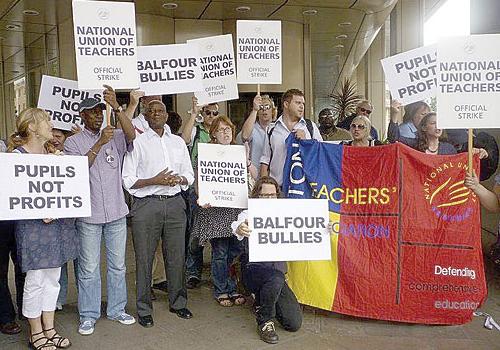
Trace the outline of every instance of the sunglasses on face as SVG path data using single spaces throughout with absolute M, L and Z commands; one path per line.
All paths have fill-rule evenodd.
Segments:
M 259 110 L 269 110 L 273 107 L 272 106 L 267 104 L 265 105 L 261 105 L 259 106 Z
M 362 107 L 359 108 L 362 113 L 371 114 L 372 110 L 366 109 Z
M 205 110 L 204 113 L 207 116 L 211 115 L 215 117 L 216 117 L 220 114 L 219 113 L 218 111 Z
M 365 125 L 361 124 L 351 124 L 350 127 L 352 129 L 357 129 L 364 130 L 366 128 Z

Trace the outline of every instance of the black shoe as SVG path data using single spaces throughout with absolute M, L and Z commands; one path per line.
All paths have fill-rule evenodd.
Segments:
M 142 326 L 146 328 L 148 328 L 153 327 L 154 323 L 153 319 L 151 315 L 147 315 L 147 316 L 140 317 L 139 315 L 138 319 L 138 323 Z
M 155 294 L 153 288 L 151 288 L 151 299 L 152 301 L 156 301 L 157 299 Z
M 167 281 L 164 281 L 159 283 L 153 284 L 152 288 L 155 289 L 159 290 L 163 292 L 168 293 L 168 289 L 167 288 L 168 286 Z
M 189 319 L 193 317 L 193 314 L 187 308 L 177 309 L 178 310 L 171 308 L 168 310 L 173 313 L 177 314 L 178 317 L 185 319 Z
M 279 337 L 275 330 L 274 322 L 273 321 L 269 321 L 265 323 L 258 326 L 258 332 L 261 339 L 262 340 L 267 343 L 274 344 L 278 343 L 279 341 Z
M 196 277 L 192 276 L 193 277 L 189 277 L 186 283 L 186 288 L 189 289 L 194 289 L 198 287 L 200 285 L 201 281 L 201 280 Z

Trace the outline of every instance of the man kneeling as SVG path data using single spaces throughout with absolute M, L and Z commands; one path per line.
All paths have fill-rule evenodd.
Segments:
M 274 344 L 279 341 L 279 337 L 275 330 L 274 321 L 275 318 L 285 330 L 294 332 L 300 329 L 302 322 L 302 310 L 294 294 L 285 281 L 286 266 L 286 262 L 248 262 L 248 238 L 245 241 L 245 252 L 242 256 L 242 276 L 243 282 L 248 290 L 255 294 L 256 312 L 256 319 L 258 326 L 258 332 L 262 340 L 268 343 Z M 272 177 L 262 177 L 256 183 L 251 194 L 251 198 L 280 198 L 280 192 L 278 183 Z M 238 217 L 238 221 L 233 222 L 231 226 L 235 235 L 241 240 L 250 236 L 251 232 L 248 226 L 248 211 L 244 210 Z

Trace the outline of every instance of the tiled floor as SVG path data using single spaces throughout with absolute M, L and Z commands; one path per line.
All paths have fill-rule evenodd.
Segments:
M 304 314 L 304 321 L 302 329 L 296 333 L 289 333 L 279 328 L 280 342 L 276 345 L 270 345 L 260 341 L 256 333 L 255 322 L 249 306 L 226 308 L 220 307 L 213 301 L 210 286 L 205 282 L 200 289 L 189 292 L 189 307 L 194 314 L 194 319 L 184 321 L 168 311 L 166 294 L 157 292 L 158 300 L 154 302 L 154 316 L 155 324 L 153 328 L 145 329 L 138 325 L 124 326 L 106 319 L 98 320 L 95 333 L 91 336 L 84 337 L 77 334 L 76 292 L 73 278 L 70 278 L 69 303 L 62 312 L 57 313 L 56 320 L 60 332 L 71 339 L 73 343 L 72 349 L 143 349 L 147 350 L 160 349 L 203 349 L 218 350 L 229 349 L 233 350 L 274 348 L 279 349 L 368 349 L 372 350 L 411 349 L 448 349 L 487 350 L 500 349 L 500 332 L 483 328 L 483 318 L 476 318 L 468 324 L 461 326 L 429 326 L 386 322 L 362 319 L 306 308 Z M 482 310 L 491 314 L 500 322 L 500 273 L 494 273 L 487 263 L 489 293 L 488 298 Z M 22 322 L 23 332 L 15 336 L 0 335 L 0 349 L 27 349 L 27 324 Z M 134 267 L 133 251 L 130 243 L 127 248 L 129 299 L 128 310 L 133 314 L 135 310 Z M 484 243 L 492 241 L 490 236 Z

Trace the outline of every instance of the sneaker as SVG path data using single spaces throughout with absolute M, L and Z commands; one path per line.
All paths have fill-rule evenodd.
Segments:
M 56 310 L 54 311 L 61 311 L 63 310 L 63 306 L 62 304 L 58 302 L 57 304 L 56 302 Z
M 93 320 L 83 320 L 85 321 L 81 321 L 78 331 L 81 335 L 89 335 L 93 334 L 95 327 L 95 321 Z
M 116 317 L 108 317 L 108 319 L 115 321 L 117 321 L 124 325 L 130 325 L 135 323 L 136 321 L 134 317 L 124 312 L 122 313 Z
M 259 326 L 258 327 L 258 332 L 261 339 L 262 340 L 267 343 L 274 344 L 278 343 L 279 339 L 279 337 L 275 330 L 274 322 L 273 321 L 269 321 Z

